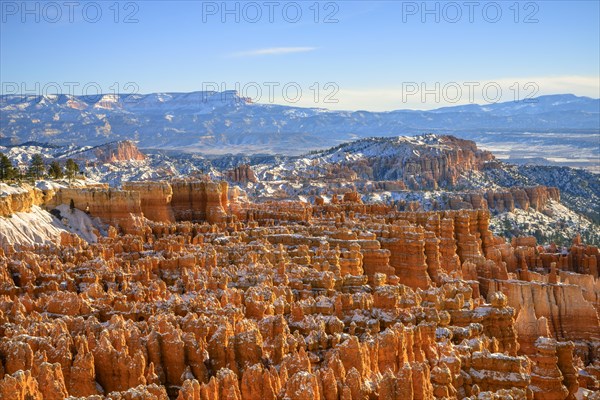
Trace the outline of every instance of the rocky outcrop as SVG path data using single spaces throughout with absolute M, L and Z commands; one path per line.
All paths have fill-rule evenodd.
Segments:
M 560 192 L 558 188 L 555 187 L 538 186 L 534 187 L 529 187 L 523 188 L 527 194 L 531 207 L 538 211 L 543 210 L 548 200 L 560 201 Z
M 547 338 L 539 337 L 535 343 L 535 347 L 538 353 L 534 356 L 535 364 L 532 370 L 531 381 L 531 389 L 534 393 L 534 399 L 541 399 L 562 400 L 566 399 L 569 394 L 567 388 L 562 385 L 563 376 L 557 365 L 558 359 L 556 355 L 557 349 L 557 344 L 556 340 Z
M 110 163 L 122 161 L 144 161 L 147 157 L 142 153 L 141 153 L 134 142 L 129 140 L 110 143 L 96 147 L 90 150 L 93 154 L 98 162 L 103 163 Z
M 239 166 L 225 172 L 225 177 L 230 181 L 238 183 L 246 183 L 250 182 L 254 183 L 258 181 L 254 172 L 250 166 L 246 164 L 243 164 Z
M 295 201 L 289 201 L 287 202 L 268 202 L 245 204 L 238 204 L 233 212 L 236 217 L 240 220 L 247 221 L 254 221 L 262 225 L 269 224 L 273 224 L 277 222 L 291 221 L 296 222 L 307 222 L 311 219 L 312 213 L 312 208 L 307 203 Z
M 70 240 L 67 229 L 72 227 L 63 225 L 63 220 L 55 218 L 60 213 L 51 214 L 44 210 L 41 206 L 54 196 L 54 190 L 47 190 L 43 191 L 25 184 L 11 186 L 0 184 L 0 242 L 0 247 L 7 251 L 22 246 L 33 246 L 37 244 L 59 244 L 63 239 Z M 86 216 L 81 214 L 74 217 L 78 219 L 79 224 L 86 232 L 78 232 L 92 242 L 96 237 L 91 228 L 92 223 Z
M 582 288 L 578 286 L 562 283 L 553 284 L 535 281 L 526 282 L 514 280 L 493 282 L 490 288 L 492 292 L 500 291 L 507 294 L 509 305 L 515 308 L 519 316 L 517 323 L 518 334 L 522 349 L 525 354 L 530 354 L 534 346 L 533 340 L 537 340 L 537 335 L 545 335 L 549 332 L 550 336 L 561 341 L 573 341 L 576 345 L 575 353 L 585 360 L 596 358 L 598 350 L 594 348 L 600 340 L 600 324 L 597 312 L 593 305 L 584 298 Z M 524 316 L 520 317 L 521 312 Z
M 410 189 L 436 189 L 440 187 L 451 187 L 457 184 L 462 173 L 468 170 L 478 170 L 482 168 L 484 163 L 493 159 L 493 155 L 489 152 L 478 149 L 474 142 L 450 136 L 432 137 L 439 142 L 439 147 L 431 147 L 424 143 L 411 143 L 412 151 L 407 157 L 392 157 L 378 156 L 371 158 L 368 162 L 372 172 L 372 178 L 376 180 L 400 180 Z M 398 162 L 402 162 L 402 167 L 398 166 Z
M 6 374 L 0 382 L 0 397 L 4 399 L 25 400 L 43 400 L 44 396 L 39 387 L 37 380 L 33 378 L 30 370 L 25 371 L 19 370 L 10 375 Z
M 186 181 L 175 181 L 171 184 L 166 182 L 127 182 L 123 184 L 123 190 L 90 187 L 80 188 L 63 188 L 45 197 L 45 205 L 49 210 L 61 204 L 72 205 L 94 217 L 98 217 L 105 223 L 116 227 L 130 233 L 143 229 L 143 218 L 145 217 L 153 221 L 169 223 L 177 220 L 206 221 L 210 223 L 223 222 L 227 216 L 225 211 L 229 209 L 228 186 L 226 182 L 188 180 Z
M 524 187 L 522 188 L 514 187 L 506 191 L 496 191 L 488 190 L 485 195 L 489 208 L 499 212 L 507 211 L 512 212 L 517 207 L 527 211 L 530 207 L 537 211 L 543 211 L 546 207 L 549 200 L 560 202 L 560 193 L 558 188 L 542 186 L 536 186 L 534 187 Z
M 210 223 L 221 222 L 225 220 L 226 216 L 225 210 L 228 209 L 228 184 L 223 181 L 219 182 L 207 181 L 175 181 L 171 183 L 173 194 L 171 204 L 176 220 L 181 220 L 198 221 L 205 220 Z
M 578 377 L 578 372 L 575 363 L 573 351 L 574 351 L 574 346 L 572 342 L 557 342 L 557 365 L 563 377 L 562 384 L 568 391 L 567 399 L 572 400 L 576 398 L 575 396 L 578 391 L 579 386 Z
M 508 243 L 490 233 L 488 210 L 401 212 L 385 205 L 364 204 L 355 191 L 340 192 L 328 203 L 277 202 L 229 204 L 227 184 L 207 181 L 177 181 L 172 184 L 131 184 L 121 191 L 81 189 L 73 195 L 75 205 L 90 200 L 90 212 L 104 213 L 106 219 L 122 217 L 102 208 L 128 200 L 156 219 L 142 218 L 139 227 L 124 234 L 113 228 L 95 244 L 65 237 L 61 245 L 40 245 L 0 251 L 0 395 L 21 399 L 80 397 L 126 399 L 381 399 L 574 398 L 580 385 L 588 390 L 598 389 L 599 329 L 596 308 L 596 278 L 561 269 L 553 260 L 546 271 L 536 242 L 527 237 Z M 573 266 L 596 255 L 577 238 L 572 247 Z M 176 221 L 160 220 L 171 206 Z M 56 199 L 68 201 L 70 192 L 60 190 Z M 174 194 L 169 204 L 169 186 Z
M 428 273 L 428 266 L 426 262 L 425 247 L 425 234 L 423 228 L 416 226 L 411 226 L 409 222 L 400 220 L 396 226 L 391 226 L 385 234 L 380 239 L 382 247 L 390 251 L 390 264 L 395 270 L 396 274 L 399 278 L 400 282 L 412 288 L 419 288 L 424 289 L 430 286 L 432 281 L 431 277 Z M 439 264 L 431 259 L 432 269 L 436 275 Z
M 33 206 L 38 206 L 42 204 L 44 200 L 44 195 L 40 190 L 29 185 L 25 184 L 18 186 L 10 186 L 0 182 L 0 217 L 8 217 L 17 212 L 30 212 Z
M 145 217 L 153 221 L 162 222 L 175 222 L 175 218 L 171 203 L 173 195 L 173 191 L 171 185 L 166 182 L 126 182 L 122 186 L 123 190 L 136 192 L 139 193 L 141 210 Z
M 140 196 L 140 192 L 113 189 L 81 188 L 62 188 L 55 193 L 54 197 L 46 203 L 46 207 L 50 209 L 54 208 L 61 204 L 72 205 L 76 208 L 102 220 L 106 223 L 119 228 L 126 232 L 133 232 L 139 229 L 142 225 L 142 212 Z
M 505 212 L 512 212 L 517 208 L 527 211 L 531 208 L 540 212 L 546 210 L 550 200 L 560 203 L 560 193 L 559 189 L 555 187 L 539 186 L 531 187 L 513 187 L 501 190 L 497 189 L 491 189 L 481 192 L 452 193 L 449 197 L 447 207 L 452 210 L 469 209 L 482 209 L 489 208 L 491 211 L 500 213 Z
M 483 170 L 484 166 L 495 158 L 491 153 L 477 148 L 475 142 L 454 137 L 429 134 L 415 137 L 373 138 L 364 139 L 342 145 L 284 163 L 282 168 L 257 167 L 256 172 L 262 182 L 275 181 L 304 182 L 315 181 L 314 188 L 323 187 L 322 183 L 326 182 L 331 183 L 330 188 L 339 187 L 342 182 L 356 183 L 359 190 L 364 193 L 370 193 L 373 189 L 394 190 L 428 190 L 442 188 L 453 188 L 464 182 L 465 176 L 473 171 Z

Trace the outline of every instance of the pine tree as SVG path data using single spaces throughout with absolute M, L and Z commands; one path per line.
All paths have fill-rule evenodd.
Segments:
M 74 178 L 80 171 L 78 164 L 72 159 L 67 159 L 65 167 L 67 176 L 70 180 Z
M 45 166 L 43 158 L 41 154 L 38 153 L 33 155 L 30 164 L 29 171 L 29 175 L 34 178 L 37 179 L 41 178 L 44 175 L 45 171 Z
M 64 176 L 63 171 L 58 161 L 53 161 L 50 165 L 48 171 L 49 176 L 53 178 L 54 179 L 60 179 Z
M 4 154 L 0 154 L 0 180 L 4 181 L 9 180 L 15 179 L 17 176 L 17 172 L 13 166 L 9 158 Z

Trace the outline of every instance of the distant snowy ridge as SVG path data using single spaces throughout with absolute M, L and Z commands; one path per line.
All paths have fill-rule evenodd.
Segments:
M 387 112 L 341 111 L 268 104 L 256 104 L 232 91 L 224 92 L 160 93 L 143 95 L 109 94 L 94 96 L 28 96 L 0 95 L 0 145 L 16 144 L 28 141 L 47 142 L 60 145 L 83 144 L 94 146 L 121 140 L 138 140 L 140 148 L 175 149 L 213 154 L 236 153 L 274 153 L 298 155 L 309 150 L 320 149 L 358 138 L 381 136 L 414 135 L 426 132 L 455 133 L 464 137 L 479 132 L 493 130 L 512 131 L 573 129 L 598 131 L 600 124 L 600 100 L 570 95 L 542 96 L 527 102 L 506 102 L 482 106 L 474 105 L 448 107 L 430 111 L 400 110 Z

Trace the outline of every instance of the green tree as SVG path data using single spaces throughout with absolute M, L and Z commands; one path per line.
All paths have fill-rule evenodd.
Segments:
M 66 170 L 66 174 L 69 179 L 73 179 L 80 171 L 78 164 L 72 159 L 68 159 L 66 162 L 65 168 Z
M 61 179 L 63 176 L 63 170 L 59 162 L 57 161 L 53 161 L 50 165 L 48 171 L 48 175 L 54 179 Z
M 0 154 L 0 179 L 2 181 L 15 179 L 17 176 L 17 172 L 9 158 L 4 154 Z
M 30 163 L 29 170 L 29 175 L 34 178 L 37 179 L 41 178 L 44 175 L 45 171 L 45 164 L 43 158 L 41 154 L 38 153 L 33 155 Z

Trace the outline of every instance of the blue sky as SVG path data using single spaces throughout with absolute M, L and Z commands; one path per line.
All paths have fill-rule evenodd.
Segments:
M 3 93 L 28 92 L 95 93 L 98 88 L 103 92 L 124 92 L 191 91 L 214 88 L 237 89 L 255 101 L 341 109 L 389 110 L 407 108 L 426 109 L 455 104 L 494 102 L 500 100 L 521 100 L 531 95 L 563 93 L 600 97 L 600 10 L 598 1 L 474 2 L 339 1 L 333 2 L 298 1 L 214 2 L 186 1 L 88 2 L 80 1 L 77 6 L 69 6 L 66 1 L 24 3 L 1 0 L 0 77 Z

